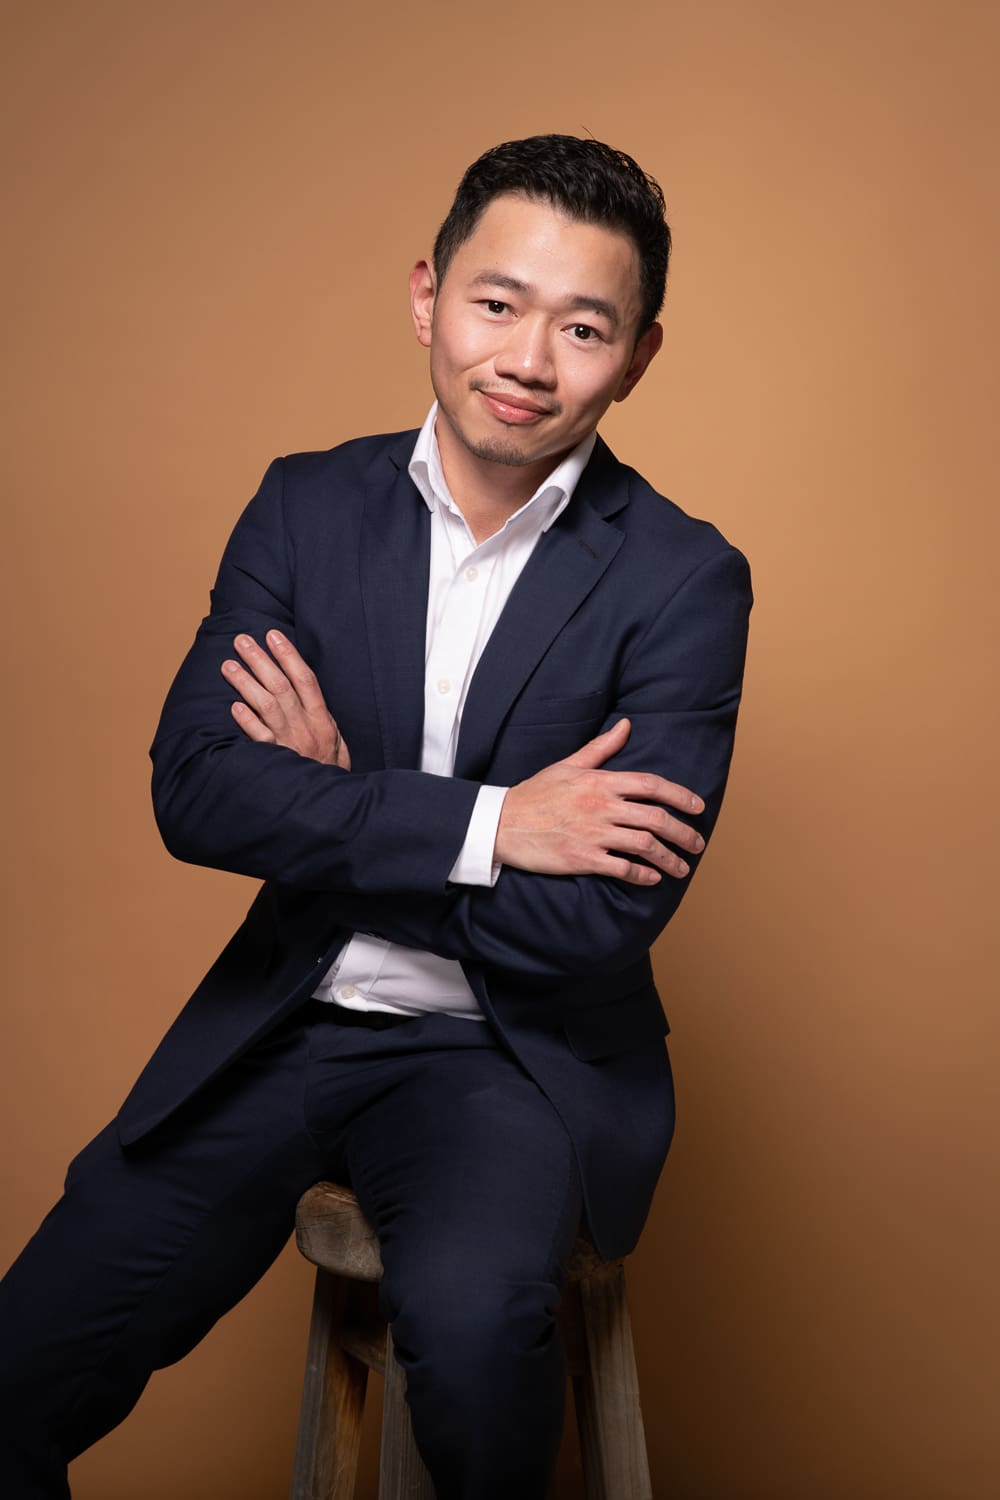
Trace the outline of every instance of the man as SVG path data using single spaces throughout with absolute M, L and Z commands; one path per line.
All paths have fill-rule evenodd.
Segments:
M 611 455 L 594 431 L 609 403 L 628 397 L 655 355 L 670 242 L 659 188 L 627 157 L 597 142 L 554 136 L 500 145 L 469 168 L 434 249 L 411 273 L 412 312 L 438 398 L 420 433 L 371 438 L 274 462 L 228 543 L 207 617 L 171 689 L 153 747 L 155 810 L 165 842 L 176 856 L 265 880 L 244 923 L 180 1015 L 113 1122 L 70 1166 L 65 1194 L 4 1283 L 4 1495 L 66 1496 L 65 1463 L 129 1412 L 151 1371 L 180 1357 L 256 1282 L 288 1236 L 298 1195 L 319 1177 L 349 1179 L 380 1236 L 385 1270 L 382 1296 L 406 1374 L 415 1433 L 442 1500 L 543 1497 L 560 1432 L 564 1381 L 554 1322 L 564 1264 L 583 1213 L 601 1252 L 618 1256 L 636 1243 L 673 1128 L 672 1089 L 648 948 L 676 908 L 719 810 L 732 747 L 750 601 L 747 564 L 709 525 L 689 519 Z

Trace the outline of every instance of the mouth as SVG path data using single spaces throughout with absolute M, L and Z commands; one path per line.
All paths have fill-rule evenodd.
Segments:
M 553 414 L 552 408 L 542 406 L 526 397 L 495 394 L 480 388 L 479 393 L 494 416 L 507 425 L 531 425 L 537 423 L 544 417 Z

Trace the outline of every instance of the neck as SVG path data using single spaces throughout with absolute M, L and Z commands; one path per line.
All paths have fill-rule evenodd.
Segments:
M 481 457 L 472 452 L 451 430 L 450 426 L 439 414 L 435 430 L 443 474 L 450 493 L 477 541 L 481 543 L 497 532 L 513 514 L 526 504 L 545 479 L 565 457 L 565 453 L 550 455 L 527 465 L 512 465 Z

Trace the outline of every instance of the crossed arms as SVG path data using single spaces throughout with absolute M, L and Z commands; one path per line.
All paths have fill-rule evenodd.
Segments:
M 662 872 L 682 879 L 690 868 L 670 844 L 697 854 L 705 848 L 701 834 L 665 810 L 669 806 L 695 815 L 704 812 L 704 801 L 694 793 L 652 773 L 603 771 L 598 768 L 623 748 L 632 729 L 628 719 L 621 719 L 609 730 L 587 743 L 575 754 L 548 767 L 510 789 L 504 801 L 494 851 L 495 861 L 523 871 L 553 875 L 602 875 L 642 885 L 658 884 Z M 226 659 L 221 672 L 242 697 L 232 707 L 233 719 L 253 742 L 284 746 L 316 762 L 351 771 L 350 752 L 327 706 L 314 673 L 291 642 L 275 628 L 266 634 L 271 656 L 250 635 L 237 636 L 233 645 L 241 660 Z
M 347 769 L 346 749 L 314 683 L 295 688 L 274 629 L 290 644 L 296 636 L 296 583 L 282 504 L 280 465 L 274 465 L 233 533 L 213 594 L 213 607 L 171 690 L 154 746 L 154 803 L 166 846 L 179 858 L 331 894 L 331 909 L 344 928 L 380 932 L 391 941 L 544 979 L 615 972 L 644 954 L 678 905 L 719 809 L 729 764 L 741 681 L 749 595 L 746 564 L 737 552 L 721 546 L 696 566 L 656 613 L 619 674 L 610 732 L 511 789 L 506 799 L 495 853 L 505 867 L 493 889 L 447 884 L 479 790 L 475 782 L 398 769 L 359 772 Z M 294 692 L 300 706 L 271 725 L 260 692 L 278 701 Z M 258 644 L 239 647 L 243 661 L 223 674 L 236 640 L 270 644 L 273 659 Z M 265 674 L 267 660 L 287 683 L 263 681 L 247 652 Z M 246 699 L 248 718 L 233 707 L 233 687 Z M 292 743 L 304 728 L 313 739 Z

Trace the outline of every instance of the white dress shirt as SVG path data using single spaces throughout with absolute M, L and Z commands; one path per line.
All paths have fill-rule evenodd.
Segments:
M 478 545 L 445 482 L 435 432 L 436 402 L 420 431 L 408 471 L 431 513 L 430 565 L 425 654 L 425 706 L 420 770 L 445 777 L 453 774 L 462 713 L 474 671 L 507 599 L 537 542 L 569 502 L 597 439 L 593 433 L 574 449 L 498 532 Z M 412 1015 L 432 1010 L 481 1021 L 482 1013 L 459 963 L 358 932 L 346 943 L 313 995 L 349 1008 Z M 483 786 L 478 794 L 464 842 L 449 877 L 453 883 L 488 886 L 494 884 L 501 868 L 493 863 L 493 851 L 506 787 Z

